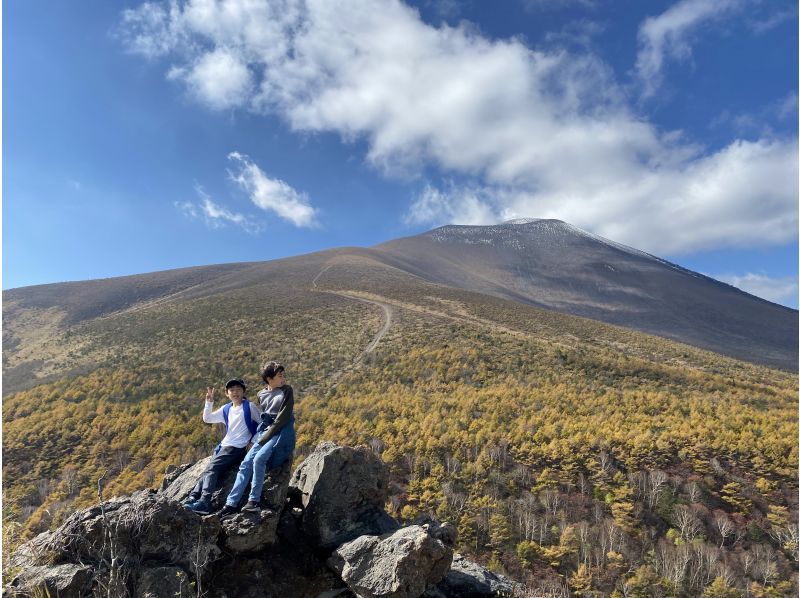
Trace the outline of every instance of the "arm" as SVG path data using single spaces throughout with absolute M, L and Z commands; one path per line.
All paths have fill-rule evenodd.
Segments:
M 224 423 L 224 416 L 221 407 L 215 411 L 213 411 L 214 388 L 209 387 L 206 394 L 204 408 L 202 416 L 205 423 L 213 424 L 214 423 Z
M 249 401 L 251 417 L 252 421 L 259 423 L 261 414 L 261 409 L 255 401 Z
M 293 410 L 293 392 L 291 388 L 287 386 L 284 391 L 285 394 L 283 404 L 273 423 L 261 436 L 258 440 L 258 444 L 264 444 L 275 435 L 288 423 L 291 418 Z

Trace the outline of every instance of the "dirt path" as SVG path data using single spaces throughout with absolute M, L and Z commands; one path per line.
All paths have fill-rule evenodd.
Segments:
M 326 293 L 378 306 L 382 308 L 384 317 L 384 321 L 381 328 L 358 356 L 349 364 L 333 373 L 326 381 L 334 388 L 336 380 L 347 370 L 355 366 L 374 350 L 391 327 L 394 311 L 391 305 L 385 302 L 379 300 L 358 296 L 352 293 L 341 291 L 322 289 L 318 287 L 317 282 L 322 274 L 332 267 L 333 263 L 322 269 L 315 277 L 312 281 L 312 290 L 318 292 Z M 315 387 L 310 387 L 306 392 L 313 390 Z

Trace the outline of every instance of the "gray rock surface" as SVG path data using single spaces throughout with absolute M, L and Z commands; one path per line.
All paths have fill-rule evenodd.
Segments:
M 391 534 L 382 536 L 362 536 L 339 547 L 329 558 L 328 563 L 356 595 L 363 598 L 418 598 L 428 587 L 440 582 L 450 568 L 453 554 L 452 549 L 431 535 L 426 527 L 413 525 L 402 528 Z
M 167 470 L 159 493 L 169 499 L 182 502 L 186 499 L 211 460 L 213 456 L 209 456 L 191 465 L 182 465 L 172 470 Z M 218 480 L 219 488 L 212 494 L 212 509 L 216 510 L 221 509 L 235 480 L 238 468 L 234 468 Z
M 76 598 L 89 592 L 93 576 L 93 572 L 91 567 L 68 563 L 51 566 L 28 566 L 13 579 L 8 588 L 8 595 L 15 596 L 58 596 L 62 598 Z
M 181 568 L 167 566 L 146 568 L 139 571 L 134 598 L 190 598 L 196 595 L 196 589 L 187 574 Z
M 343 543 L 363 535 L 377 535 L 396 530 L 399 525 L 383 510 L 389 491 L 387 467 L 379 458 L 365 448 L 342 447 L 332 442 L 323 442 L 307 457 L 294 473 L 290 483 L 290 493 L 296 493 L 303 507 L 301 528 L 313 543 L 323 548 L 334 548 Z
M 475 598 L 508 597 L 513 595 L 515 584 L 510 580 L 494 573 L 458 553 L 454 553 L 452 564 L 450 570 L 440 582 L 434 587 L 425 592 L 425 598 Z
M 231 552 L 236 554 L 243 553 L 255 552 L 260 550 L 276 541 L 276 534 L 279 518 L 279 514 L 269 509 L 262 509 L 259 513 L 240 512 L 229 518 L 222 521 L 222 527 L 224 531 L 224 547 Z

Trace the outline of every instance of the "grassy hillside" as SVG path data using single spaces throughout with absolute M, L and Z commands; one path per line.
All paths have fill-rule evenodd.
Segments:
M 96 479 L 107 471 L 109 496 L 157 484 L 165 466 L 208 455 L 221 433 L 201 423 L 202 390 L 242 374 L 255 390 L 260 362 L 273 357 L 285 363 L 297 396 L 298 462 L 322 439 L 369 446 L 390 465 L 394 481 L 389 507 L 402 520 L 429 512 L 458 525 L 462 550 L 533 587 L 559 595 L 569 591 L 605 595 L 788 595 L 797 592 L 797 377 L 617 327 L 430 283 L 368 259 L 363 253 L 342 251 L 247 267 L 223 285 L 176 293 L 66 324 L 52 316 L 56 306 L 21 302 L 15 309 L 29 318 L 5 323 L 21 341 L 7 352 L 8 363 L 46 372 L 49 380 L 3 397 L 4 542 L 7 546 L 59 522 L 74 509 L 96 501 Z M 391 324 L 372 352 L 363 354 L 389 312 Z M 45 349 L 63 356 L 35 361 Z M 37 316 L 50 327 L 36 328 Z

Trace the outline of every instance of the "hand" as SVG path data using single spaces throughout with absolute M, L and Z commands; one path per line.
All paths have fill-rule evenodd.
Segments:
M 206 402 L 212 402 L 213 404 L 215 391 L 213 387 L 207 387 L 207 391 L 205 399 Z

